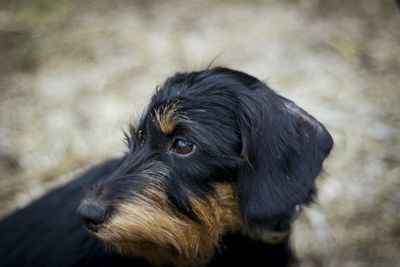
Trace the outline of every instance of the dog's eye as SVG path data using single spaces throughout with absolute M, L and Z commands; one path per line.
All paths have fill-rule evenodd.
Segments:
M 195 146 L 194 144 L 188 141 L 180 139 L 177 139 L 174 143 L 172 149 L 175 152 L 179 154 L 186 155 L 190 153 L 194 150 Z

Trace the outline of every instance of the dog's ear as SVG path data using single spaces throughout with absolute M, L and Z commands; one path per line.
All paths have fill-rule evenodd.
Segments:
M 293 102 L 278 95 L 263 83 L 253 78 L 253 85 L 245 84 L 249 89 L 239 93 L 237 100 L 239 106 L 237 114 L 239 131 L 241 135 L 242 145 L 241 155 L 246 162 L 246 166 L 240 169 L 238 173 L 237 190 L 241 215 L 247 231 L 252 234 L 267 231 L 287 231 L 290 223 L 302 204 L 307 203 L 315 190 L 314 181 L 320 172 L 325 158 L 329 153 L 333 144 L 332 138 L 323 125 L 310 115 L 300 108 Z M 247 78 L 248 83 L 252 79 Z

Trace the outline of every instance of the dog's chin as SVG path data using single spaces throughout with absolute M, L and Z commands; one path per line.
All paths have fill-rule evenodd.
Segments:
M 98 239 L 102 241 L 108 249 L 126 257 L 138 258 L 142 258 L 148 261 L 153 266 L 173 265 L 176 266 L 190 266 L 189 262 L 184 262 L 184 258 L 181 256 L 179 254 L 172 244 L 169 246 L 161 245 L 154 242 L 142 240 L 118 240 L 106 241 L 100 237 L 102 235 L 98 235 Z
M 165 233 L 156 233 L 153 240 L 139 236 L 135 233 L 127 234 L 123 236 L 119 235 L 115 236 L 106 230 L 96 232 L 92 234 L 99 240 L 109 249 L 121 255 L 128 257 L 142 258 L 146 260 L 153 266 L 162 266 L 166 265 L 179 266 L 202 266 L 209 262 L 217 249 L 220 239 L 219 234 L 213 233 L 208 234 L 203 232 L 204 236 L 199 236 L 195 232 L 193 236 L 185 235 L 190 238 L 183 240 L 173 240 L 172 233 L 169 238 L 166 236 L 160 238 L 161 234 L 168 235 Z

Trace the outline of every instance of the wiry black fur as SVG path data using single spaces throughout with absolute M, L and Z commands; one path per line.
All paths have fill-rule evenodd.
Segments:
M 136 266 L 147 265 L 143 261 L 135 259 L 124 259 L 110 252 L 103 251 L 100 245 L 86 234 L 73 214 L 82 195 L 81 185 L 91 183 L 100 178 L 91 188 L 85 198 L 101 197 L 107 205 L 108 216 L 112 216 L 113 206 L 134 196 L 136 192 L 147 184 L 142 172 L 152 168 L 151 162 L 162 162 L 171 170 L 169 175 L 160 178 L 172 206 L 179 216 L 186 216 L 201 223 L 192 210 L 189 193 L 201 198 L 212 192 L 214 183 L 233 183 L 237 188 L 241 216 L 248 233 L 270 230 L 275 231 L 287 231 L 297 207 L 309 202 L 315 192 L 314 181 L 321 169 L 323 161 L 333 145 L 332 138 L 321 124 L 290 101 L 278 95 L 259 80 L 244 73 L 224 68 L 215 68 L 197 72 L 175 74 L 155 94 L 139 122 L 127 136 L 128 152 L 121 160 L 103 165 L 90 171 L 70 184 L 52 192 L 30 206 L 5 219 L 0 225 L 0 264 L 6 266 L 53 266 L 57 264 L 68 266 L 103 266 L 126 263 Z M 286 241 L 278 245 L 273 246 L 236 234 L 224 236 L 222 249 L 208 266 L 230 266 L 234 263 L 245 262 L 253 266 L 286 266 L 291 258 Z M 173 133 L 166 135 L 160 132 L 153 120 L 155 109 L 173 104 L 179 106 L 179 112 L 191 120 L 178 124 Z M 187 157 L 181 157 L 169 151 L 176 137 L 189 140 L 196 145 L 196 151 Z
M 92 238 L 86 232 L 76 214 L 76 209 L 84 193 L 84 187 L 107 175 L 119 165 L 120 160 L 112 160 L 95 167 L 88 171 L 80 177 L 64 186 L 54 190 L 25 208 L 18 211 L 1 221 L 0 226 L 0 266 L 106 266 L 110 263 L 119 261 L 117 258 L 114 262 L 113 253 L 105 251 L 102 245 Z

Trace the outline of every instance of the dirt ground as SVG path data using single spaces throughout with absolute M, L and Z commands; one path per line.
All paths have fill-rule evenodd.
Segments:
M 392 0 L 336 1 L 332 0 L 220 1 L 74 1 L 62 0 L 10 1 L 0 0 L 0 216 L 4 216 L 44 194 L 48 190 L 66 182 L 86 168 L 104 159 L 119 155 L 124 151 L 122 130 L 144 107 L 157 84 L 176 71 L 193 70 L 204 67 L 216 57 L 214 65 L 223 65 L 245 71 L 267 82 L 271 87 L 294 101 L 325 124 L 334 137 L 335 147 L 325 166 L 325 171 L 319 182 L 319 203 L 307 209 L 296 224 L 292 243 L 303 266 L 400 266 L 400 18 L 400 10 Z

